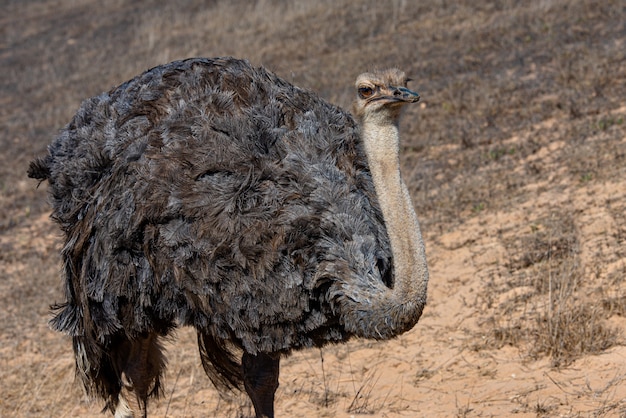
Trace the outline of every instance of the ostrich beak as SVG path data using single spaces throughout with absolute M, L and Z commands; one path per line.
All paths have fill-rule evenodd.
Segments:
M 372 99 L 371 102 L 378 101 L 382 102 L 382 103 L 387 106 L 391 105 L 392 107 L 401 106 L 406 104 L 418 102 L 421 96 L 416 92 L 412 91 L 405 87 L 388 86 L 390 87 L 381 89 L 379 96 Z
M 398 101 L 409 103 L 414 103 L 419 101 L 420 97 L 419 93 L 412 91 L 405 87 L 395 87 L 391 89 L 393 95 L 390 99 L 392 98 Z

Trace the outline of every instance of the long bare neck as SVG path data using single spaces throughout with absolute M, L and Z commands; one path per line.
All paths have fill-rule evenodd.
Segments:
M 364 144 L 376 192 L 378 197 L 391 245 L 394 263 L 394 278 L 393 298 L 402 303 L 425 303 L 428 274 L 424 246 L 417 217 L 406 185 L 401 177 L 399 159 L 399 134 L 397 124 L 390 121 L 365 119 L 362 123 L 362 132 Z

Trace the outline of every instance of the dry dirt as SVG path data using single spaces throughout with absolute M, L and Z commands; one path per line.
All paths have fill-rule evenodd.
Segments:
M 0 3 L 0 279 L 0 417 L 51 417 L 100 416 L 101 403 L 89 403 L 75 381 L 70 340 L 47 329 L 48 306 L 60 299 L 59 233 L 48 217 L 45 188 L 26 178 L 27 161 L 40 154 L 85 98 L 104 91 L 155 65 L 184 57 L 233 55 L 250 59 L 348 109 L 353 79 L 360 72 L 375 67 L 399 66 L 410 74 L 423 99 L 420 107 L 408 111 L 403 120 L 403 167 L 423 229 L 431 274 L 428 305 L 417 327 L 389 343 L 355 340 L 346 344 L 299 352 L 283 360 L 276 416 L 323 417 L 539 417 L 626 417 L 626 4 L 622 1 L 557 0 L 530 2 L 502 1 L 292 1 L 161 1 L 7 0 Z M 169 361 L 165 397 L 151 404 L 150 416 L 253 416 L 245 397 L 220 398 L 203 373 L 191 330 L 181 329 L 167 345 Z

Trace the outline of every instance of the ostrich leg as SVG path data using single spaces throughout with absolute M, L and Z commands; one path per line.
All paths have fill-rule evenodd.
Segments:
M 165 363 L 157 335 L 152 332 L 132 341 L 128 340 L 120 344 L 117 350 L 112 350 L 112 355 L 121 370 L 120 380 L 122 385 L 118 403 L 115 412 L 115 418 L 125 418 L 129 417 L 138 418 L 147 416 L 147 398 L 152 390 L 158 390 L 160 376 Z
M 280 358 L 278 354 L 273 354 L 259 353 L 255 355 L 244 353 L 242 359 L 243 376 L 244 384 L 247 393 L 251 399 L 254 406 L 257 418 L 274 418 L 274 398 L 275 392 L 279 385 L 279 366 Z

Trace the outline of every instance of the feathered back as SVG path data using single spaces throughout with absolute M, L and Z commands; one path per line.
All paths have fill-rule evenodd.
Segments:
M 367 286 L 367 280 L 389 279 L 391 264 L 389 244 L 355 122 L 348 113 L 246 61 L 226 58 L 185 60 L 154 68 L 114 89 L 84 102 L 71 122 L 49 148 L 49 155 L 30 164 L 30 176 L 50 181 L 54 218 L 66 233 L 64 252 L 67 301 L 55 307 L 54 327 L 71 335 L 103 340 L 118 332 L 131 338 L 149 330 L 164 333 L 177 324 L 188 324 L 251 352 L 278 352 L 347 338 L 337 312 L 345 281 L 362 280 L 349 286 Z

